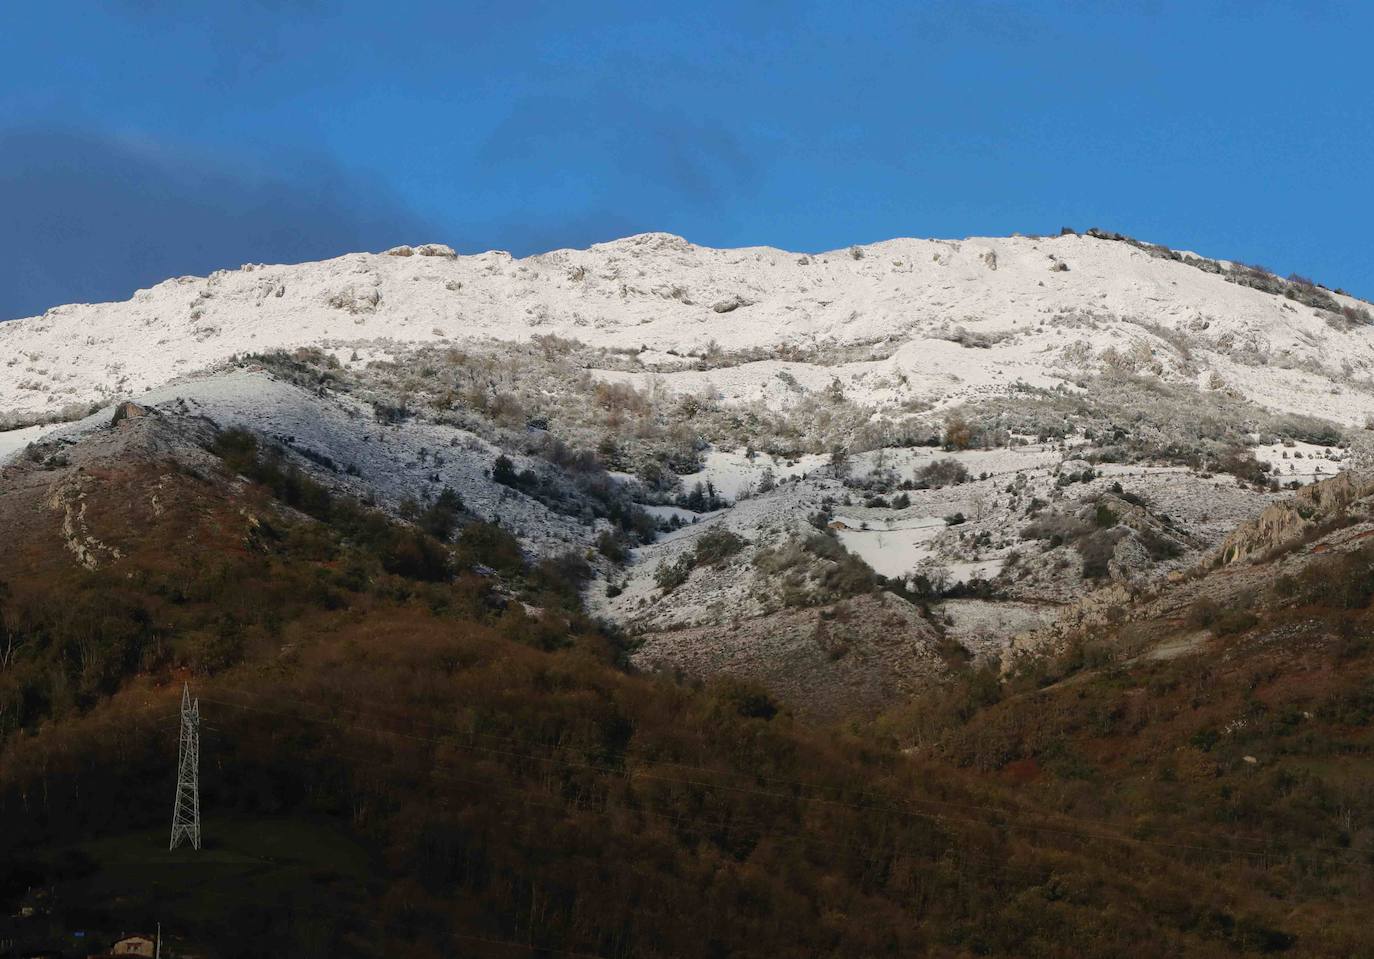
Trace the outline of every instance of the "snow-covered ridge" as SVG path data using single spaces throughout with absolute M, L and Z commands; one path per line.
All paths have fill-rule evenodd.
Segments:
M 519 339 L 551 334 L 638 356 L 643 372 L 605 374 L 632 378 L 652 375 L 658 359 L 740 353 L 751 362 L 719 362 L 667 375 L 673 389 L 712 389 L 727 399 L 763 397 L 784 406 L 790 394 L 839 381 L 849 396 L 880 407 L 922 402 L 934 405 L 1004 391 L 1015 382 L 1052 387 L 1108 363 L 1133 363 L 1148 373 L 1233 389 L 1268 407 L 1357 423 L 1374 412 L 1370 382 L 1374 337 L 1369 328 L 1342 326 L 1327 313 L 1123 243 L 1086 236 L 895 240 L 812 256 L 770 248 L 708 249 L 667 234 L 644 234 L 580 250 L 561 250 L 519 260 L 499 251 L 460 257 L 440 245 L 357 255 L 291 266 L 257 265 L 168 280 L 121 303 L 57 307 L 40 316 L 0 324 L 0 411 L 13 425 L 114 396 L 137 394 L 245 353 L 312 345 L 351 346 Z M 871 355 L 828 362 L 825 354 L 864 344 Z

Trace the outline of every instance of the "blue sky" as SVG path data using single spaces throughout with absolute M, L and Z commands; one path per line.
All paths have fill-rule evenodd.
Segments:
M 1138 0 L 1134 2 L 680 3 L 352 3 L 345 0 L 114 1 L 12 5 L 0 30 L 0 318 L 29 315 L 56 303 L 119 298 L 170 275 L 437 240 L 467 252 L 496 248 L 523 254 L 661 229 L 713 246 L 767 244 L 811 252 L 901 235 L 953 237 L 1100 226 L 1199 252 L 1260 263 L 1374 297 L 1373 95 L 1367 67 L 1374 3 Z

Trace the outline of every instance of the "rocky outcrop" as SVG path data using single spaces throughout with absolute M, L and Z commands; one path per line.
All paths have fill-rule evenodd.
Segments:
M 448 245 L 431 243 L 422 245 L 414 251 L 421 256 L 429 256 L 442 257 L 448 259 L 455 259 L 457 255 L 456 251 Z
M 1035 654 L 1062 647 L 1070 639 L 1089 633 L 1100 633 L 1116 626 L 1122 621 L 1140 594 L 1130 583 L 1115 579 L 1109 584 L 1085 594 L 1078 601 L 1062 608 L 1054 621 L 1041 628 L 1028 630 L 1011 636 L 1001 654 L 1002 669 L 1014 668 L 1022 656 Z
M 100 566 L 102 559 L 116 560 L 121 558 L 121 550 L 103 543 L 93 535 L 87 521 L 86 485 L 91 480 L 83 474 L 76 474 L 60 481 L 54 485 L 48 500 L 49 508 L 62 515 L 61 534 L 66 547 L 84 567 L 93 571 Z
M 354 287 L 350 287 L 340 292 L 335 294 L 328 299 L 328 304 L 337 309 L 344 310 L 351 314 L 371 314 L 376 312 L 381 300 L 381 291 L 375 288 L 366 289 L 361 291 Z
M 1310 528 L 1346 509 L 1352 504 L 1374 493 L 1374 474 L 1362 472 L 1344 472 L 1330 479 L 1305 487 L 1286 500 L 1270 505 L 1256 518 L 1240 526 L 1220 546 L 1217 554 L 1218 562 L 1223 565 L 1252 560 L 1292 543 L 1303 536 Z
M 1108 570 L 1111 580 L 1115 582 L 1129 582 L 1149 574 L 1154 568 L 1154 563 L 1148 551 L 1135 536 L 1125 536 L 1116 545 L 1111 558 L 1108 563 Z
M 391 248 L 385 251 L 384 255 L 400 257 L 408 257 L 416 255 L 441 257 L 455 260 L 457 254 L 451 247 L 444 244 L 429 243 L 414 247 L 403 245 Z
M 151 415 L 149 410 L 131 401 L 125 401 L 117 406 L 111 422 L 111 426 L 117 426 L 126 421 Z
M 738 295 L 734 295 L 717 302 L 712 307 L 713 311 L 718 314 L 728 313 L 733 311 L 742 307 L 753 305 L 752 301 Z

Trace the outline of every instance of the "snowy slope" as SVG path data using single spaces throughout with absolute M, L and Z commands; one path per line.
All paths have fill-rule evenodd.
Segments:
M 35 465 L 109 429 L 112 400 L 128 395 L 158 415 L 250 427 L 330 487 L 398 512 L 452 488 L 472 517 L 502 524 L 537 558 L 571 551 L 593 563 L 587 608 L 641 639 L 640 665 L 692 672 L 737 671 L 822 700 L 833 685 L 875 705 L 940 672 L 940 635 L 991 661 L 1080 601 L 1180 576 L 1236 527 L 1301 485 L 1367 460 L 1368 433 L 1306 421 L 1285 426 L 1268 413 L 1302 413 L 1357 427 L 1374 420 L 1374 333 L 1358 301 L 1261 277 L 1269 292 L 1226 279 L 1229 263 L 1187 263 L 1125 241 L 1089 236 L 893 241 L 812 256 L 765 248 L 714 251 L 663 233 L 517 260 L 497 252 L 462 258 L 437 245 L 169 280 L 122 303 L 57 307 L 42 316 L 0 324 L 0 467 L 23 456 Z M 941 431 L 962 420 L 986 428 L 971 448 L 940 448 Z M 534 482 L 498 482 L 494 464 L 504 454 Z M 697 556 L 712 540 L 738 543 L 721 562 Z M 682 496 L 699 483 L 727 500 L 695 503 Z M 963 469 L 963 477 L 924 481 L 941 464 Z M 241 357 L 305 347 L 319 350 L 244 362 Z M 892 636 L 836 624 L 891 623 Z M 874 590 L 863 569 L 885 576 L 892 591 Z M 621 537 L 624 553 L 603 552 L 603 536 Z M 925 607 L 904 600 L 902 590 L 924 590 Z
M 1271 409 L 1315 414 L 1353 425 L 1374 412 L 1374 334 L 1366 327 L 1341 328 L 1327 313 L 1172 260 L 1154 257 L 1129 244 L 1085 236 L 980 238 L 957 241 L 903 239 L 811 256 L 767 248 L 709 250 L 667 234 L 645 234 L 581 250 L 562 250 L 520 260 L 499 252 L 455 258 L 445 247 L 399 248 L 408 254 L 359 254 L 293 266 L 253 266 L 167 281 L 122 303 L 57 307 L 38 317 L 0 324 L 0 413 L 19 423 L 112 396 L 133 395 L 222 362 L 235 354 L 309 345 L 333 346 L 347 360 L 357 344 L 371 347 L 361 358 L 386 354 L 388 345 L 556 335 L 638 356 L 638 370 L 603 375 L 640 380 L 658 374 L 673 391 L 711 390 L 726 400 L 762 398 L 784 408 L 801 389 L 819 390 L 837 379 L 850 398 L 882 408 L 920 402 L 940 404 L 1002 392 L 1015 382 L 1051 387 L 1097 369 L 1104 362 L 1136 364 L 1163 377 L 1224 384 Z M 686 355 L 718 358 L 709 363 L 683 362 Z

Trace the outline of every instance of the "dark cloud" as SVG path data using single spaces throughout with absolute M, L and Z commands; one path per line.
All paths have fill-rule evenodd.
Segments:
M 701 205 L 713 205 L 749 185 L 756 177 L 756 165 L 730 129 L 712 120 L 694 118 L 678 110 L 653 107 L 623 98 L 598 95 L 586 98 L 547 96 L 520 99 L 482 147 L 479 157 L 493 178 L 516 177 L 526 182 L 558 182 L 572 179 L 586 198 L 599 195 L 609 197 L 660 192 Z
M 0 132 L 0 206 L 7 222 L 0 234 L 0 319 L 31 315 L 57 304 L 120 299 L 170 276 L 203 273 L 248 262 L 292 262 L 319 259 L 350 251 L 442 239 L 434 229 L 381 187 L 352 178 L 324 159 L 302 158 L 261 173 L 179 149 L 81 132 L 29 129 Z
M 320 25 L 338 16 L 338 11 L 322 0 L 245 0 L 232 4 L 210 3 L 186 3 L 181 0 L 121 0 L 112 7 L 143 29 L 165 30 L 182 27 L 204 32 L 209 42 L 205 48 L 204 78 L 213 86 L 232 86 L 265 70 L 285 65 L 309 50 L 309 39 L 317 35 Z

